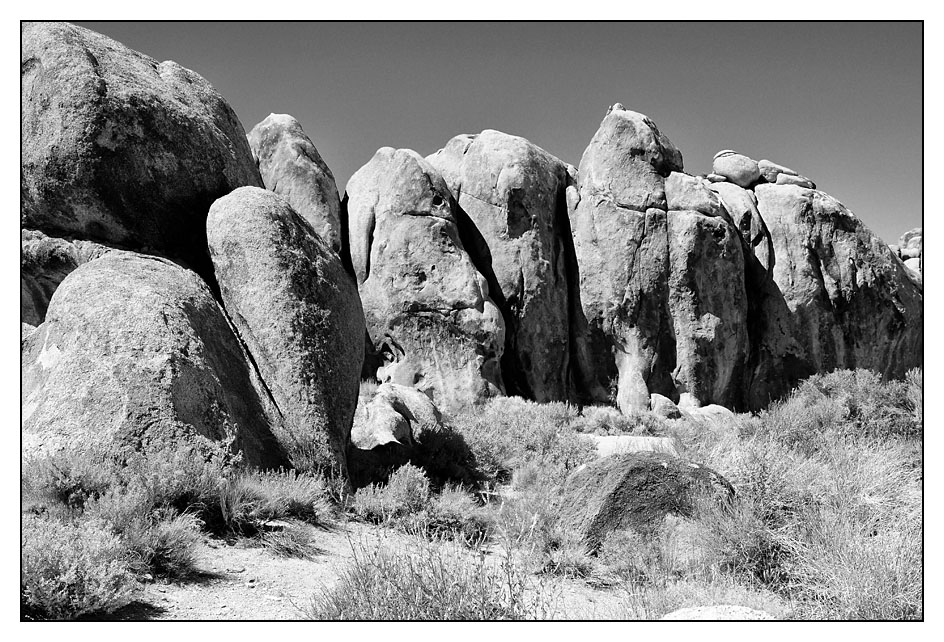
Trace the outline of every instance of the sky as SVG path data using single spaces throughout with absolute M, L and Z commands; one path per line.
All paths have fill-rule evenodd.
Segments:
M 709 173 L 715 152 L 731 148 L 758 160 L 765 158 L 796 170 L 842 202 L 886 242 L 895 243 L 902 233 L 922 224 L 922 23 L 750 23 L 746 22 L 416 23 L 255 23 L 77 22 L 160 60 L 172 60 L 201 74 L 227 99 L 248 131 L 271 112 L 292 114 L 302 125 L 333 172 L 342 195 L 349 177 L 382 146 L 413 148 L 424 156 L 439 150 L 454 135 L 492 129 L 525 137 L 575 167 L 610 105 L 616 102 L 650 117 L 683 153 L 685 170 L 692 174 Z

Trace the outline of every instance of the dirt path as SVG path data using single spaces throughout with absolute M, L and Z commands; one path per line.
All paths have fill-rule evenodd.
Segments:
M 304 619 L 303 609 L 314 596 L 334 585 L 352 555 L 352 544 L 380 545 L 387 543 L 406 549 L 414 538 L 399 531 L 356 522 L 342 521 L 327 529 L 311 527 L 314 540 L 319 549 L 318 555 L 309 560 L 280 557 L 252 540 L 241 540 L 231 543 L 217 539 L 205 539 L 197 549 L 197 575 L 188 581 L 169 583 L 158 582 L 146 585 L 136 602 L 113 614 L 108 619 L 131 620 L 291 620 Z M 544 576 L 534 584 L 551 596 L 554 618 L 587 619 L 619 617 L 619 597 L 611 591 L 594 589 L 585 582 Z M 493 551 L 489 564 L 500 564 L 498 551 Z
M 351 542 L 395 539 L 404 536 L 396 532 L 355 522 L 342 522 L 332 525 L 330 530 L 312 527 L 315 542 L 320 550 L 314 558 L 309 560 L 280 557 L 250 540 L 241 540 L 232 544 L 216 539 L 205 539 L 197 549 L 197 576 L 185 582 L 147 584 L 135 603 L 114 614 L 111 619 L 134 620 L 280 620 L 304 619 L 300 609 L 310 602 L 313 595 L 333 585 L 352 553 Z

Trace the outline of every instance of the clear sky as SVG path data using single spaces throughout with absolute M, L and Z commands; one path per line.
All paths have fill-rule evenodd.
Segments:
M 173 60 L 205 76 L 234 108 L 247 131 L 271 112 L 295 115 L 331 167 L 342 194 L 349 177 L 382 146 L 407 147 L 426 155 L 442 147 L 451 136 L 490 128 L 525 137 L 575 166 L 608 108 L 615 101 L 649 116 L 682 152 L 688 173 L 708 173 L 714 152 L 728 148 L 791 167 L 843 202 L 887 242 L 895 242 L 904 231 L 922 224 L 922 24 L 914 23 L 155 23 L 79 23 L 160 60 Z

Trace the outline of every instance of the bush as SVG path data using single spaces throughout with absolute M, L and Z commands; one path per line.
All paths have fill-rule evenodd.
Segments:
M 579 432 L 600 435 L 615 435 L 624 434 L 647 435 L 663 435 L 667 428 L 665 423 L 662 419 L 650 412 L 634 412 L 628 415 L 613 407 L 607 406 L 587 406 L 582 409 L 580 418 L 575 422 L 575 429 Z
M 227 484 L 228 504 L 226 511 L 230 525 L 236 530 L 241 530 L 252 524 L 255 529 L 262 522 L 293 517 L 310 523 L 327 522 L 332 510 L 324 477 L 290 470 L 273 472 L 246 471 L 236 476 Z
M 490 567 L 484 555 L 469 556 L 457 547 L 421 540 L 413 550 L 398 550 L 386 545 L 353 544 L 353 560 L 342 572 L 339 581 L 331 588 L 314 597 L 304 613 L 307 618 L 322 620 L 500 620 L 543 619 L 551 615 L 551 606 L 545 593 L 528 584 L 526 576 L 508 556 L 498 568 Z
M 70 523 L 24 514 L 22 523 L 21 580 L 21 604 L 26 617 L 41 619 L 72 619 L 87 614 L 112 611 L 129 603 L 138 587 L 130 568 L 124 545 L 104 524 L 91 521 Z
M 473 496 L 458 486 L 447 486 L 440 493 L 433 496 L 426 509 L 416 514 L 406 529 L 418 532 L 431 539 L 456 539 L 471 547 L 484 543 L 492 531 L 492 521 L 485 509 L 479 506 Z
M 264 547 L 278 556 L 302 559 L 312 559 L 319 551 L 313 540 L 310 527 L 302 523 L 291 521 L 285 523 L 279 528 L 265 532 L 261 539 Z
M 482 407 L 454 417 L 453 425 L 462 435 L 474 455 L 476 464 L 484 475 L 492 479 L 507 480 L 513 471 L 532 462 L 538 463 L 561 479 L 569 471 L 594 458 L 597 452 L 592 441 L 581 435 L 574 428 L 578 414 L 573 407 L 563 403 L 538 404 L 515 397 L 497 397 L 491 399 Z
M 420 512 L 427 506 L 430 498 L 430 487 L 429 480 L 421 469 L 409 463 L 397 469 L 390 477 L 386 485 L 371 484 L 358 490 L 354 496 L 352 508 L 357 516 L 377 523 L 384 523 Z

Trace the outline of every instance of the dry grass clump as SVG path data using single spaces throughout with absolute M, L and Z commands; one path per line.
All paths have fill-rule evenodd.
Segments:
M 459 545 L 436 541 L 418 540 L 412 548 L 360 543 L 352 544 L 353 558 L 334 587 L 317 595 L 303 611 L 306 618 L 321 620 L 506 620 L 545 619 L 552 614 L 552 605 L 546 594 L 533 584 L 517 564 L 507 555 L 497 566 L 489 563 L 484 554 L 471 554 Z
M 432 539 L 457 539 L 471 546 L 482 543 L 489 536 L 490 522 L 485 511 L 480 507 L 472 495 L 460 486 L 447 485 L 438 492 L 432 490 L 429 480 L 423 470 L 407 463 L 391 474 L 387 484 L 372 484 L 358 490 L 353 497 L 352 508 L 355 515 L 373 523 L 389 525 L 414 534 L 419 534 Z
M 516 397 L 497 397 L 489 400 L 484 406 L 476 408 L 453 418 L 453 426 L 462 435 L 472 452 L 479 470 L 489 479 L 507 480 L 513 471 L 531 463 L 537 463 L 562 478 L 567 472 L 596 457 L 596 449 L 592 441 L 577 432 L 575 426 L 578 415 L 575 407 L 562 403 L 539 404 Z
M 183 580 L 195 571 L 195 552 L 203 529 L 213 533 L 258 534 L 270 521 L 290 518 L 319 524 L 328 519 L 331 508 L 323 478 L 291 471 L 261 473 L 239 468 L 240 456 L 234 455 L 229 442 L 212 442 L 196 436 L 174 445 L 150 446 L 143 450 L 130 449 L 70 451 L 24 462 L 22 483 L 23 509 L 26 519 L 41 519 L 45 529 L 37 530 L 39 522 L 29 522 L 42 539 L 50 540 L 67 530 L 105 531 L 112 539 L 92 538 L 97 553 L 73 544 L 50 548 L 43 557 L 34 551 L 28 554 L 44 562 L 25 565 L 21 583 L 24 606 L 38 617 L 70 618 L 88 613 L 99 603 L 109 608 L 121 600 L 97 598 L 103 593 L 102 580 L 93 573 L 74 573 L 70 564 L 82 563 L 92 554 L 115 561 L 117 568 L 101 562 L 109 573 L 119 567 L 143 582 L 158 577 Z M 69 588 L 70 600 L 78 605 L 70 612 L 40 586 L 51 586 L 58 582 Z M 275 544 L 273 550 L 289 550 L 291 546 Z M 59 565 L 49 561 L 58 556 L 63 560 Z
M 91 613 L 111 612 L 125 605 L 131 601 L 138 587 L 125 546 L 119 537 L 113 534 L 107 524 L 95 521 L 67 521 L 28 514 L 22 519 L 21 580 L 21 601 L 22 615 L 28 619 L 67 620 Z
M 292 520 L 281 523 L 277 527 L 266 530 L 261 536 L 261 542 L 267 550 L 280 557 L 303 559 L 313 559 L 321 550 L 316 544 L 309 525 Z

